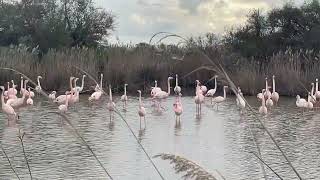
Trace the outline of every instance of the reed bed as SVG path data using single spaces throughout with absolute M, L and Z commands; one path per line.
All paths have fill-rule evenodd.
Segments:
M 95 76 L 98 80 L 100 72 L 104 74 L 104 85 L 111 84 L 116 92 L 121 92 L 125 82 L 129 84 L 128 92 L 135 93 L 137 89 L 149 90 L 152 85 L 154 80 L 158 80 L 160 86 L 164 88 L 166 85 L 168 76 L 174 76 L 176 73 L 180 75 L 180 85 L 185 88 L 192 90 L 194 86 L 194 81 L 198 79 L 209 87 L 214 86 L 213 81 L 208 82 L 207 80 L 214 76 L 214 72 L 204 70 L 198 71 L 188 76 L 184 76 L 200 66 L 205 64 L 200 54 L 192 51 L 187 47 L 167 46 L 161 45 L 157 47 L 146 44 L 140 44 L 135 46 L 125 45 L 114 45 L 102 48 L 91 49 L 85 48 L 74 48 L 58 50 L 50 50 L 41 57 L 24 47 L 0 47 L 0 67 L 4 67 L 13 68 L 24 73 L 34 81 L 39 74 L 43 77 L 42 85 L 45 90 L 49 91 L 53 90 L 64 91 L 69 87 L 68 80 L 70 76 L 74 76 L 81 77 L 82 73 L 75 68 L 76 67 L 83 69 Z M 306 87 L 310 87 L 309 82 L 314 81 L 320 71 L 319 63 L 314 52 L 310 51 L 306 51 L 292 52 L 290 49 L 284 52 L 279 52 L 267 59 L 262 60 L 250 58 L 244 58 L 221 47 L 220 46 L 202 48 L 210 58 L 219 60 L 234 81 L 236 85 L 241 87 L 245 95 L 254 95 L 264 87 L 264 78 L 268 75 L 271 85 L 271 76 L 276 75 L 277 91 L 282 95 L 294 96 L 297 92 L 306 94 L 304 89 L 300 82 Z M 20 82 L 20 77 L 7 71 L 0 71 L 0 84 L 4 84 L 13 78 L 18 85 Z M 95 83 L 87 79 L 85 89 L 89 89 Z M 182 58 L 185 51 L 192 52 L 183 58 Z M 224 82 L 219 82 L 220 88 Z

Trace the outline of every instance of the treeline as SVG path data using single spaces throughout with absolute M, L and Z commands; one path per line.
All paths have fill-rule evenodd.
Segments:
M 49 48 L 58 49 L 68 47 L 97 47 L 114 28 L 114 15 L 102 9 L 96 8 L 92 0 L 30 0 L 6 1 L 0 0 L 0 46 L 21 45 L 28 46 L 31 50 L 35 48 L 41 52 L 39 53 L 44 53 L 48 51 Z
M 257 59 L 263 60 L 280 51 L 285 51 L 290 48 L 295 51 L 306 50 L 306 49 L 318 52 L 320 48 L 320 7 L 319 0 L 312 0 L 310 1 L 306 1 L 302 6 L 298 7 L 295 6 L 290 3 L 285 4 L 282 8 L 273 9 L 265 14 L 258 10 L 253 10 L 253 12 L 249 14 L 245 25 L 239 28 L 229 31 L 224 40 L 225 45 L 233 51 L 239 53 L 245 57 L 253 57 Z

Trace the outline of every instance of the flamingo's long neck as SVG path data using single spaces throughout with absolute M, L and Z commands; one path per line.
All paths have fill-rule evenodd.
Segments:
M 273 92 L 275 92 L 275 78 L 273 76 Z
M 267 78 L 265 84 L 266 87 L 266 91 L 270 91 L 268 89 L 268 83 Z
M 21 92 L 22 92 L 23 86 L 23 78 L 21 78 L 20 91 Z
M 141 92 L 139 92 L 139 107 L 142 107 L 142 102 L 141 97 L 142 99 L 141 95 Z
M 312 83 L 311 95 L 315 94 L 314 93 L 314 85 Z
M 66 95 L 66 99 L 65 106 L 68 106 L 68 98 L 69 100 L 68 95 Z M 70 95 L 72 97 L 73 96 L 72 93 L 72 91 Z
M 215 76 L 215 86 L 214 88 L 216 91 L 217 87 L 217 78 Z
M 69 83 L 70 87 L 70 91 L 72 91 L 73 87 L 72 86 L 72 80 L 74 79 L 70 78 L 70 85 Z
M 126 84 L 124 87 L 124 95 L 126 95 L 127 94 L 126 89 Z
M 167 92 L 169 96 L 170 94 L 170 79 L 168 79 L 168 92 Z
M 41 87 L 40 81 L 40 77 L 38 77 L 37 80 L 38 86 Z
M 24 81 L 24 89 L 27 89 L 27 81 Z
M 112 101 L 112 91 L 110 86 L 109 88 L 109 97 L 111 103 Z
M 157 81 L 155 81 L 155 87 L 157 87 Z
M 316 80 L 316 93 L 318 90 L 318 80 Z
M 103 74 L 101 74 L 100 84 L 100 88 L 102 91 L 102 84 L 103 78 Z
M 265 98 L 262 98 L 262 107 L 265 107 Z M 262 92 L 262 94 L 263 94 L 263 93 Z
M 224 88 L 224 99 L 226 99 L 226 88 Z
M 4 88 L 1 93 L 1 99 L 2 107 L 3 107 L 5 103 L 4 100 Z
M 85 76 L 83 76 L 82 79 L 81 89 L 85 88 L 84 87 L 84 80 Z
M 12 82 L 12 88 L 15 88 L 15 85 L 13 79 Z
M 178 76 L 176 76 L 176 86 L 178 86 Z

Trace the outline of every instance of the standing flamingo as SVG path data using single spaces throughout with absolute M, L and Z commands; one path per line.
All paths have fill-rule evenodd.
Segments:
M 57 97 L 55 97 L 57 98 L 53 101 L 59 104 L 65 104 L 67 98 L 68 99 L 70 100 L 71 96 L 72 97 L 69 93 L 72 91 L 73 87 L 72 88 L 72 83 L 75 77 L 70 77 L 69 82 L 70 90 L 68 94 L 70 95 L 66 96 L 68 95 L 61 95 Z
M 26 100 L 27 105 L 33 105 L 33 101 L 31 97 L 32 96 L 28 96 L 27 102 Z M 28 89 L 30 95 L 30 86 Z
M 275 80 L 275 76 L 274 75 L 272 76 L 273 80 L 273 91 L 271 95 L 272 100 L 277 104 L 279 100 L 279 95 L 276 91 Z
M 270 95 L 269 97 L 268 95 L 266 102 L 266 106 L 269 108 L 271 108 L 273 106 L 273 102 Z
M 23 87 L 24 83 L 24 80 L 22 75 L 21 77 L 20 90 L 20 95 L 21 95 L 27 91 L 28 90 L 24 89 L 24 85 Z
M 97 84 L 98 87 L 95 88 L 95 92 L 92 94 L 91 95 L 88 99 L 90 101 L 96 101 L 100 100 L 101 97 L 103 93 L 102 86 L 103 73 L 102 75 L 101 73 L 100 85 Z
M 312 93 L 308 92 L 308 100 L 306 104 L 306 108 L 309 109 L 313 109 L 313 103 L 311 101 L 311 97 L 312 99 L 311 94 Z
M 103 75 L 101 72 L 100 77 L 100 85 L 98 84 L 96 85 L 95 90 L 96 91 L 103 91 L 103 86 L 102 85 L 103 79 Z
M 153 81 L 155 82 L 155 86 L 153 87 L 152 87 L 151 91 L 151 95 L 152 97 L 157 93 L 161 91 L 162 91 L 160 87 L 157 86 L 157 80 Z
M 267 99 L 270 95 L 271 97 L 271 93 L 269 89 L 268 83 L 268 79 L 266 76 L 265 81 L 265 90 L 266 90 L 264 94 L 264 98 Z
M 198 80 L 196 80 L 196 94 L 195 98 L 196 108 L 196 113 L 197 115 L 201 115 L 201 106 L 203 102 L 204 104 L 204 100 L 203 91 L 201 91 L 200 81 Z
M 214 98 L 213 99 L 213 103 L 215 104 L 212 104 L 217 106 L 217 111 L 218 109 L 218 104 L 219 104 L 226 100 L 226 90 L 228 87 L 229 86 L 224 86 L 223 89 L 224 93 L 222 98 L 222 96 L 218 96 Z
M 128 98 L 127 96 L 127 92 L 126 88 L 128 85 L 129 84 L 124 84 L 124 93 L 121 97 L 121 101 L 123 102 L 123 109 L 126 110 Z
M 176 117 L 176 123 L 179 122 L 180 124 L 181 119 L 181 115 L 183 111 L 183 109 L 181 101 L 181 96 L 182 94 L 180 93 L 177 99 L 176 98 L 176 102 L 172 105 L 174 106 L 174 110 Z
M 113 119 L 114 120 L 115 103 L 113 102 L 112 95 L 111 85 L 109 85 L 109 100 L 107 104 L 107 109 L 109 110 L 110 118 L 110 123 Z
M 143 117 L 144 119 L 144 123 L 146 129 L 146 122 L 145 118 L 146 112 L 145 108 L 143 107 L 141 94 L 141 90 L 138 90 L 139 96 L 139 107 L 138 114 L 140 118 L 140 131 L 141 129 L 141 121 Z
M 2 91 L 1 96 L 2 110 L 7 116 L 9 121 L 10 119 L 10 118 L 14 117 L 15 119 L 17 116 L 17 115 L 13 108 L 9 105 L 4 102 L 4 87 L 2 86 L 0 86 L 0 88 Z
M 27 91 L 27 85 L 29 81 L 30 80 L 25 80 L 24 83 L 24 87 L 26 95 L 28 98 L 30 96 L 32 99 L 35 95 L 34 92 L 30 90 L 31 91 Z
M 241 91 L 240 87 L 238 87 L 238 93 L 236 95 L 236 101 L 237 105 L 240 109 L 240 114 L 244 113 L 243 112 L 243 108 L 244 110 L 246 106 L 246 103 L 243 97 L 243 95 Z
M 178 84 L 178 74 L 176 74 L 176 84 L 174 90 L 174 91 L 178 96 L 181 92 L 181 88 Z
M 316 103 L 316 96 L 314 94 L 314 83 L 311 83 L 311 101 L 312 103 Z
M 167 98 L 170 94 L 170 80 L 174 79 L 172 77 L 168 77 L 167 84 L 168 82 L 168 90 L 167 92 L 163 91 L 161 91 L 157 92 L 154 96 L 155 99 L 158 100 L 158 111 L 160 111 L 161 104 L 161 100 Z
M 82 82 L 81 87 L 77 86 L 75 86 L 74 90 L 79 92 L 79 93 L 83 91 L 84 87 L 84 80 L 86 76 L 87 75 L 83 75 L 82 78 Z
M 35 89 L 37 93 L 41 93 L 42 89 L 40 82 L 40 79 L 42 79 L 42 76 L 38 76 L 37 79 L 37 85 Z
M 259 113 L 263 115 L 267 115 L 267 108 L 265 104 L 265 98 L 260 99 L 262 100 L 262 104 L 259 109 Z M 262 94 L 264 94 L 266 90 L 264 88 L 262 91 Z
M 23 93 L 22 97 L 21 98 L 13 99 L 9 99 L 6 103 L 15 109 L 19 108 L 25 105 L 26 97 L 26 93 Z
M 70 104 L 73 104 L 79 102 L 79 92 L 76 87 L 76 84 L 79 78 L 75 78 L 74 81 L 74 87 L 72 91 L 73 95 L 72 100 L 71 98 Z
M 206 96 L 209 97 L 207 96 L 211 97 L 211 105 L 213 102 L 212 101 L 213 97 L 216 92 L 217 88 L 217 77 L 219 76 L 215 75 L 214 77 L 215 81 L 215 85 L 214 89 L 210 89 L 206 94 L 205 96 Z
M 69 98 L 66 98 L 65 102 L 65 104 L 58 105 L 60 106 L 58 108 L 61 113 L 66 113 L 68 109 L 68 104 Z M 68 96 L 70 92 L 68 91 L 66 91 L 65 96 L 66 97 Z

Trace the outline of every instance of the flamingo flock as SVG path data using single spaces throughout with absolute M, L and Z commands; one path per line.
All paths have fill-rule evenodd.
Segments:
M 1 96 L 2 112 L 7 115 L 8 119 L 18 119 L 19 117 L 16 112 L 19 108 L 27 106 L 32 106 L 35 95 L 28 84 L 29 80 L 24 80 L 24 77 L 21 77 L 19 96 L 18 95 L 17 86 L 13 80 L 7 83 L 7 88 L 0 86 L 1 91 Z M 77 81 L 80 79 L 75 77 L 70 77 L 69 82 L 69 89 L 59 96 L 56 91 L 52 91 L 48 96 L 49 100 L 58 105 L 58 111 L 61 113 L 67 113 L 70 106 L 74 105 L 80 101 L 80 93 L 83 92 L 86 74 L 82 76 L 81 86 L 77 86 Z M 195 93 L 194 100 L 196 107 L 196 115 L 200 117 L 202 109 L 202 105 L 205 104 L 206 98 L 210 98 L 210 104 L 218 110 L 219 105 L 226 101 L 227 97 L 227 91 L 229 87 L 225 85 L 223 86 L 223 95 L 215 96 L 218 86 L 218 76 L 214 76 L 214 88 L 208 90 L 205 85 L 201 84 L 200 80 L 195 80 Z M 264 83 L 265 88 L 261 90 L 261 93 L 257 94 L 257 98 L 261 101 L 261 105 L 258 109 L 258 112 L 263 115 L 267 115 L 268 113 L 273 107 L 278 105 L 279 98 L 279 94 L 276 90 L 276 84 L 275 77 L 273 74 L 272 79 L 272 92 L 269 84 L 267 76 Z M 155 85 L 151 89 L 150 96 L 156 111 L 161 112 L 164 108 L 162 104 L 163 101 L 170 96 L 171 90 L 171 82 L 174 78 L 169 76 L 167 80 L 167 90 L 165 91 L 160 88 L 157 81 L 154 81 Z M 319 83 L 317 78 L 314 83 L 311 83 L 311 91 L 308 93 L 307 100 L 298 95 L 296 97 L 296 106 L 304 110 L 309 109 L 313 109 L 315 104 L 320 97 Z M 175 98 L 173 105 L 173 111 L 175 115 L 177 124 L 181 123 L 181 116 L 183 112 L 182 93 L 182 89 L 179 85 L 179 77 L 176 73 L 175 78 L 175 85 L 173 89 L 174 90 Z M 104 93 L 103 88 L 103 73 L 100 76 L 100 83 L 97 83 L 94 87 L 94 92 L 89 96 L 88 101 L 92 103 L 99 101 Z M 114 121 L 114 114 L 116 110 L 116 104 L 113 98 L 111 84 L 108 87 L 109 92 L 108 93 L 109 97 L 106 108 L 109 112 L 110 116 L 110 122 Z M 142 101 L 142 91 L 138 90 L 139 105 L 138 106 L 138 114 L 140 118 L 140 130 L 142 127 L 142 119 L 144 122 L 144 128 L 146 128 L 146 109 Z M 241 91 L 240 86 L 234 91 L 236 98 L 236 104 L 240 111 L 240 114 L 243 114 L 246 108 L 246 101 Z M 126 111 L 128 104 L 127 88 L 129 84 L 124 84 L 124 93 L 120 99 L 123 103 L 122 108 Z M 41 82 L 42 76 L 37 76 L 37 83 L 34 89 L 38 94 L 45 94 L 41 86 Z

